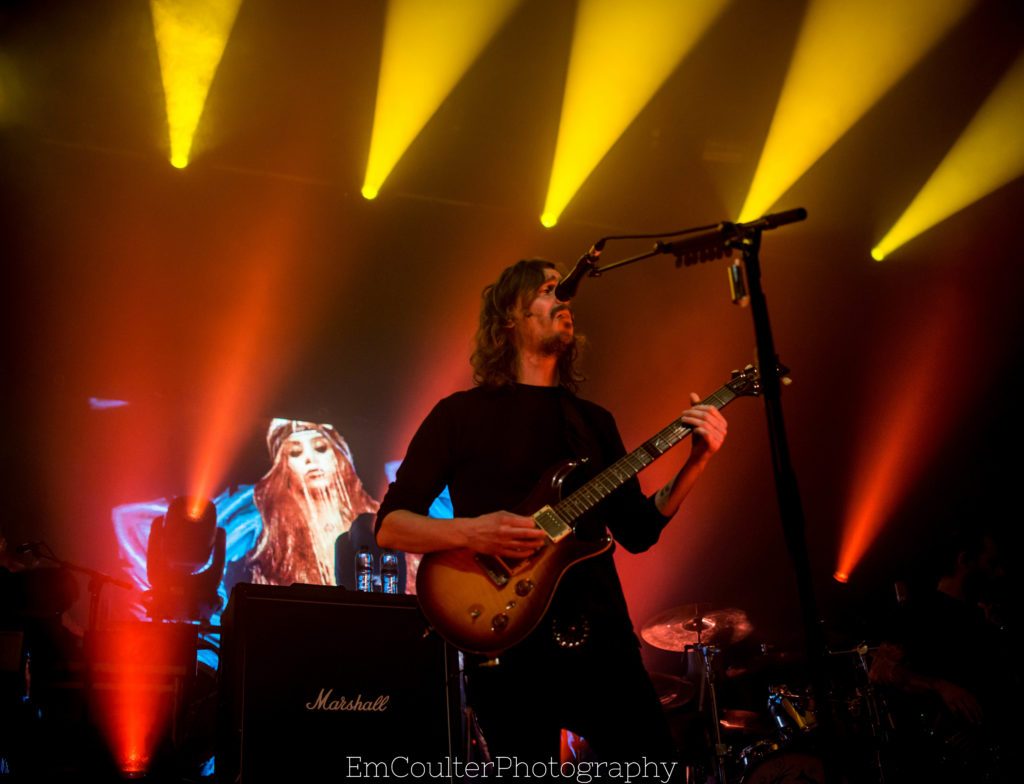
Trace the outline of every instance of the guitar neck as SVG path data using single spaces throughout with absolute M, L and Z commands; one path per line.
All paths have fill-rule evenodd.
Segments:
M 694 428 L 682 422 L 681 416 L 638 447 L 603 470 L 581 487 L 552 507 L 553 511 L 564 521 L 572 526 L 576 520 L 633 477 L 687 437 Z M 701 404 L 712 405 L 719 410 L 739 396 L 726 384 L 704 400 Z

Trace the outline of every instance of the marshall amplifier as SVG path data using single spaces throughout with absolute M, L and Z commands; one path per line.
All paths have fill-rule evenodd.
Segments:
M 218 782 L 319 782 L 415 775 L 429 770 L 432 778 L 450 779 L 462 734 L 460 688 L 456 651 L 427 629 L 414 596 L 350 592 L 338 587 L 295 585 L 289 587 L 236 584 L 222 620 L 217 744 L 215 766 Z

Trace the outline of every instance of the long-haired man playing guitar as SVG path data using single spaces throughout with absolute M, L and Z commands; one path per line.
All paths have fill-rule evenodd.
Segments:
M 377 540 L 382 547 L 419 553 L 464 549 L 505 561 L 524 558 L 545 544 L 548 534 L 529 516 L 512 513 L 552 465 L 567 458 L 583 462 L 570 479 L 591 477 L 626 453 L 612 416 L 607 410 L 574 395 L 581 378 L 576 369 L 577 341 L 570 307 L 554 295 L 560 273 L 548 262 L 530 259 L 508 267 L 484 292 L 473 360 L 475 387 L 441 400 L 422 423 L 380 508 L 377 521 Z M 664 763 L 667 772 L 677 756 L 657 695 L 645 671 L 610 548 L 571 567 L 565 573 L 543 618 L 523 641 L 501 652 L 498 665 L 467 657 L 468 696 L 492 755 L 541 762 L 558 761 L 560 732 L 564 727 L 583 737 L 600 761 Z M 585 516 L 573 535 L 600 537 L 607 531 L 629 552 L 641 552 L 653 545 L 726 437 L 726 422 L 719 410 L 691 394 L 691 405 L 681 419 L 694 430 L 690 454 L 674 478 L 651 497 L 645 496 L 634 477 Z M 455 519 L 428 518 L 429 505 L 447 485 L 452 499 Z

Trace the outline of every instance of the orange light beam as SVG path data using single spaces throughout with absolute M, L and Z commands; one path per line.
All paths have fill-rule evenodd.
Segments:
M 221 339 L 223 348 L 215 353 L 214 363 L 216 367 L 209 382 L 205 411 L 209 412 L 197 442 L 193 476 L 189 484 L 192 506 L 189 510 L 190 516 L 198 517 L 206 500 L 210 498 L 224 476 L 244 437 L 247 416 L 258 410 L 257 400 L 276 379 L 267 378 L 265 387 L 258 393 L 247 383 L 260 366 L 260 348 L 269 336 L 269 314 L 273 313 L 272 300 L 278 275 L 276 267 L 283 266 L 279 259 L 257 260 L 250 276 L 249 287 L 232 317 L 228 321 Z
M 98 638 L 93 689 L 97 717 L 119 770 L 127 777 L 136 778 L 147 774 L 160 741 L 170 725 L 171 719 L 169 689 L 160 682 L 152 661 L 165 661 L 167 652 L 161 645 L 161 637 L 145 634 L 146 624 L 133 624 L 121 628 L 111 629 Z M 154 644 L 161 649 L 154 651 Z
M 950 369 L 943 361 L 948 355 L 948 347 L 955 336 L 956 308 L 934 307 L 931 319 L 924 320 L 913 344 L 913 350 L 904 352 L 903 356 L 911 358 L 902 376 L 887 388 L 898 390 L 896 395 L 872 405 L 883 415 L 867 435 L 871 446 L 862 450 L 861 466 L 854 473 L 852 500 L 843 528 L 835 578 L 842 582 L 849 578 L 886 523 L 902 497 L 924 467 L 935 448 L 941 433 L 931 420 L 932 413 L 916 391 L 943 389 L 948 396 L 952 391 L 942 376 Z
M 256 224 L 259 235 L 247 241 L 235 260 L 241 285 L 234 308 L 226 312 L 219 326 L 212 329 L 207 365 L 198 367 L 196 381 L 204 422 L 195 442 L 188 491 L 197 506 L 188 512 L 196 517 L 201 511 L 200 503 L 210 498 L 223 480 L 250 427 L 273 391 L 282 381 L 293 351 L 284 356 L 282 346 L 298 345 L 302 330 L 308 328 L 317 311 L 316 293 L 301 297 L 284 294 L 291 291 L 289 276 L 295 276 L 308 228 L 302 208 L 293 200 L 284 206 L 275 196 L 265 205 L 263 221 Z

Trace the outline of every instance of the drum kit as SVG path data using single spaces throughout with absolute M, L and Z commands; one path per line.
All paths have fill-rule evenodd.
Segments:
M 753 625 L 743 610 L 706 604 L 685 604 L 657 614 L 641 627 L 641 638 L 657 648 L 682 655 L 682 676 L 656 672 L 651 676 L 687 767 L 686 781 L 722 784 L 755 784 L 800 782 L 814 784 L 826 782 L 818 717 L 812 689 L 804 684 L 800 657 L 762 645 L 752 645 Z M 852 776 L 845 769 L 840 780 L 884 782 L 883 770 L 871 756 L 883 723 L 867 679 L 869 647 L 865 645 L 829 654 L 849 676 L 830 681 L 827 710 L 843 724 L 844 757 L 855 747 L 844 745 L 852 737 L 868 758 Z

